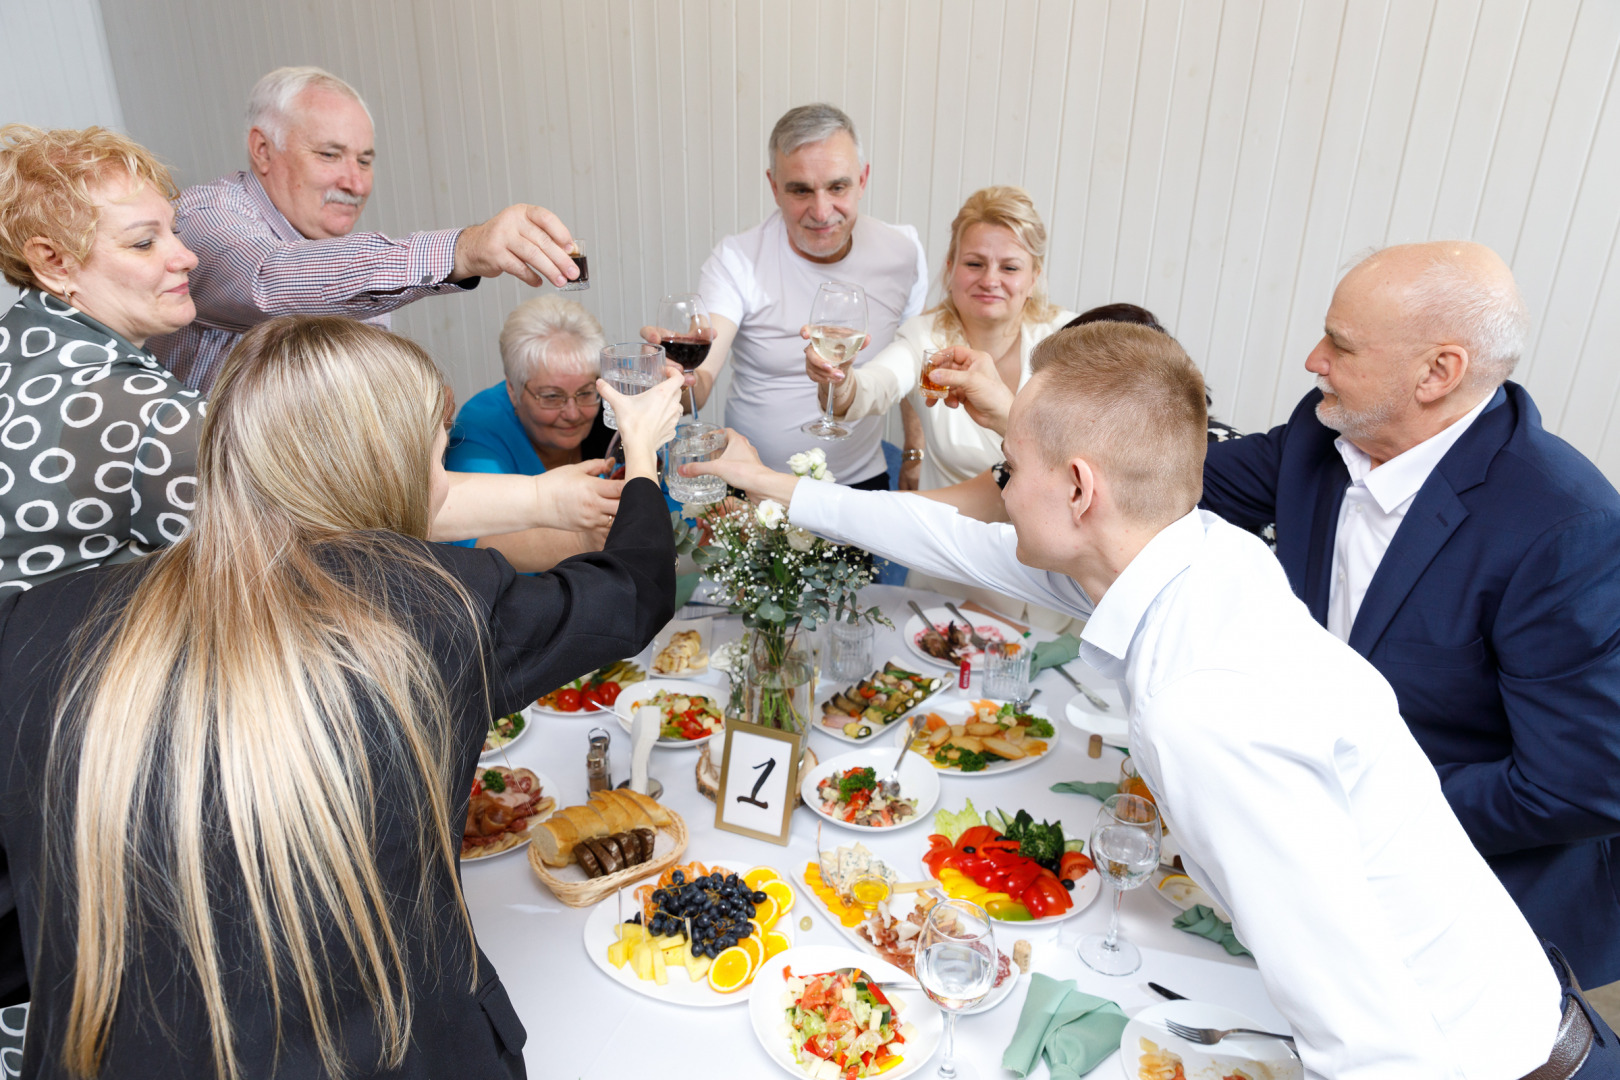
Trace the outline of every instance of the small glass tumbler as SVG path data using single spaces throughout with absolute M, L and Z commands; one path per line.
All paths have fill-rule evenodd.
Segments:
M 840 683 L 856 682 L 872 675 L 872 653 L 874 638 L 874 627 L 868 623 L 852 623 L 836 619 L 828 625 L 828 650 L 830 654 L 830 676 Z
M 1016 642 L 991 642 L 986 647 L 983 661 L 984 665 L 983 692 L 990 699 L 1026 703 L 1030 695 L 1031 650 Z
M 576 280 L 565 282 L 564 286 L 559 286 L 559 291 L 580 291 L 589 289 L 589 275 L 587 259 L 577 237 L 567 253 L 577 266 L 579 270 L 579 275 Z
M 726 496 L 726 484 L 721 478 L 714 476 L 683 476 L 679 470 L 682 465 L 716 460 L 727 447 L 726 429 L 698 421 L 693 421 L 677 429 L 675 436 L 665 447 L 665 481 L 670 497 L 684 505 L 702 505 L 721 501 Z
M 931 377 L 932 372 L 938 365 L 938 358 L 943 350 L 931 348 L 925 350 L 919 385 L 921 392 L 926 399 L 937 401 L 946 397 L 950 389 L 934 382 Z
M 641 394 L 664 380 L 665 351 L 662 346 L 641 342 L 633 342 L 610 345 L 602 349 L 600 355 L 600 376 L 622 395 L 631 396 Z M 617 430 L 617 420 L 610 403 L 605 398 L 602 402 L 602 418 L 607 427 Z

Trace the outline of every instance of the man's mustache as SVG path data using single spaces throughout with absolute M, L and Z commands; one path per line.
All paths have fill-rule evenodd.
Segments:
M 365 201 L 364 197 L 355 195 L 336 189 L 328 189 L 323 196 L 323 204 L 334 203 L 356 207 L 361 207 Z

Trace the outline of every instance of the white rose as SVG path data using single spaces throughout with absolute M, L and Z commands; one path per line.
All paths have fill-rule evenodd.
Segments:
M 792 473 L 799 476 L 804 476 L 813 472 L 814 463 L 810 453 L 806 452 L 801 452 L 790 456 L 787 462 L 789 468 Z
M 813 548 L 815 537 L 809 531 L 799 527 L 789 527 L 787 531 L 787 542 L 792 549 L 802 553 L 807 553 Z
M 762 500 L 756 512 L 757 520 L 767 528 L 772 529 L 780 527 L 786 518 L 786 511 L 782 504 L 770 499 Z
M 818 463 L 813 466 L 809 475 L 813 479 L 829 482 L 835 482 L 835 476 L 829 471 L 824 462 Z

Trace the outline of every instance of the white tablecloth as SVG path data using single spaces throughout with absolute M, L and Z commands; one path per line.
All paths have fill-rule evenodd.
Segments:
M 463 866 L 466 896 L 480 943 L 499 971 L 529 1035 L 525 1055 L 530 1077 L 705 1079 L 783 1075 L 756 1042 L 747 1014 L 747 990 L 737 992 L 735 1006 L 718 1009 L 687 1009 L 628 992 L 608 979 L 588 958 L 581 939 L 588 910 L 565 907 L 535 878 L 523 853 Z M 1146 986 L 1151 980 L 1194 999 L 1217 1002 L 1247 1014 L 1269 1030 L 1288 1030 L 1265 992 L 1252 959 L 1230 957 L 1219 945 L 1171 927 L 1176 911 L 1148 885 L 1125 894 L 1121 935 L 1141 947 L 1145 960 L 1136 974 L 1114 978 L 1094 973 L 1056 936 L 1105 930 L 1114 898 L 1106 884 L 1102 896 L 1077 918 L 1043 931 L 1011 929 L 999 943 L 1008 954 L 1016 937 L 1027 937 L 1034 946 L 1032 969 L 1058 979 L 1073 979 L 1081 990 L 1115 1000 L 1129 1015 L 1161 999 Z M 1062 820 L 1068 834 L 1087 838 L 1100 803 L 1086 796 L 1050 792 L 1053 782 L 1117 780 L 1122 753 L 1106 746 L 1099 760 L 1087 756 L 1087 737 L 1066 722 L 1063 708 L 1075 691 L 1055 673 L 1045 672 L 1035 682 L 1042 692 L 1035 704 L 1060 727 L 1062 740 L 1043 762 L 998 779 L 941 774 L 941 806 L 955 810 L 969 797 L 978 809 L 1026 809 L 1038 819 Z M 655 749 L 650 772 L 665 784 L 664 802 L 685 817 L 691 836 L 685 859 L 773 865 L 787 876 L 815 858 L 815 813 L 799 808 L 788 848 L 713 829 L 714 804 L 697 793 L 693 773 L 697 750 Z M 586 797 L 585 757 L 589 730 L 600 725 L 612 731 L 613 782 L 629 777 L 628 736 L 610 715 L 544 720 L 509 752 L 511 764 L 541 770 L 557 784 L 559 805 L 582 803 Z M 980 1078 L 1012 1078 L 999 1062 L 1018 1022 L 1028 983 L 1027 975 L 1000 1007 L 958 1020 L 957 1057 L 974 1065 Z M 930 825 L 919 823 L 891 834 L 860 834 L 826 825 L 823 840 L 828 847 L 859 840 L 907 876 L 925 851 Z M 849 944 L 812 901 L 803 898 L 786 919 L 797 944 Z M 878 603 L 899 628 L 909 616 L 908 597 L 928 607 L 938 594 L 873 585 L 861 593 L 864 604 Z M 877 627 L 874 660 L 907 655 L 898 631 Z M 823 761 L 856 747 L 817 731 L 810 743 Z M 741 636 L 740 619 L 722 616 L 714 621 L 718 642 Z M 1108 685 L 1101 675 L 1076 662 L 1069 668 L 1090 685 Z M 1117 1054 L 1091 1074 L 1111 1080 L 1122 1075 Z M 944 697 L 963 697 L 952 674 Z M 815 920 L 809 932 L 797 926 L 805 913 Z M 932 1078 L 937 1062 L 916 1074 Z M 1047 1076 L 1043 1062 L 1030 1076 Z

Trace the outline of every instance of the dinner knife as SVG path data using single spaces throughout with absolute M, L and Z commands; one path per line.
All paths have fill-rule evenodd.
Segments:
M 1148 984 L 1149 988 L 1168 1000 L 1186 1000 L 1185 996 L 1170 990 L 1154 982 L 1149 981 Z
M 1054 665 L 1052 668 L 1087 698 L 1089 702 L 1101 711 L 1110 711 L 1111 707 L 1108 702 L 1076 679 L 1060 665 Z

